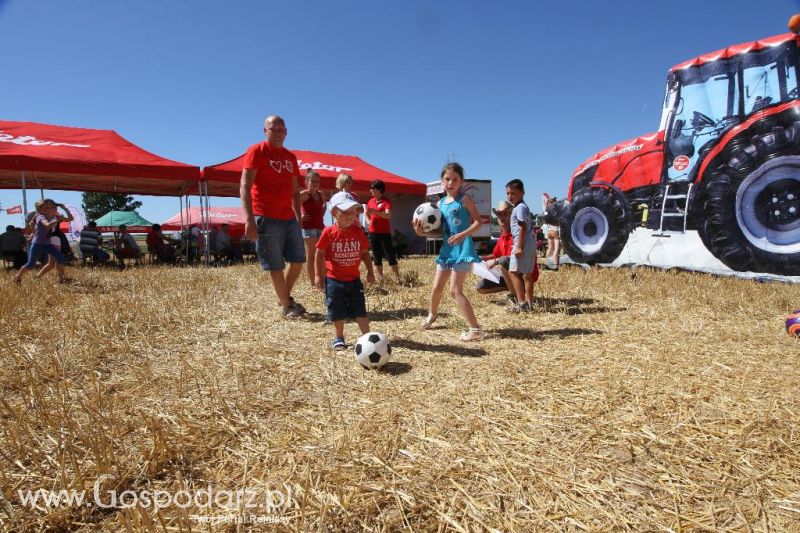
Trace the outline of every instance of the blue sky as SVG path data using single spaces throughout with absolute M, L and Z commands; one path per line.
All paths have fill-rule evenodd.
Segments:
M 102 0 L 0 0 L 1 118 L 113 130 L 145 149 L 169 158 L 201 166 L 227 161 L 262 139 L 262 120 L 270 112 L 285 116 L 289 130 L 287 147 L 356 155 L 391 172 L 422 181 L 433 181 L 447 159 L 461 161 L 470 177 L 493 179 L 493 203 L 500 199 L 505 181 L 519 177 L 527 184 L 527 200 L 537 211 L 541 192 L 564 196 L 572 171 L 591 154 L 618 141 L 656 130 L 667 69 L 683 60 L 733 44 L 785 32 L 788 18 L 800 9 L 798 0 L 773 0 L 755 9 L 751 0 L 649 2 L 628 0 L 603 2 L 459 1 L 321 1 Z M 141 197 L 143 217 L 160 222 L 178 211 L 178 199 Z M 4 190 L 0 194 L 3 207 L 21 203 L 21 192 Z M 80 193 L 44 192 L 66 203 L 80 204 Z M 0 214 L 0 225 L 19 224 L 20 217 Z M 212 205 L 238 205 L 238 199 L 212 199 Z

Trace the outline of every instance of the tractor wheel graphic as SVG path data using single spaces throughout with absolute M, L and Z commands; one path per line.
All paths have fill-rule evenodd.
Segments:
M 575 193 L 571 202 L 566 205 L 561 218 L 560 231 L 565 250 L 574 261 L 590 264 L 609 263 L 618 257 L 627 242 L 630 231 L 630 215 L 627 201 L 623 195 L 612 189 L 597 187 L 587 187 Z
M 704 228 L 709 250 L 727 266 L 738 271 L 757 271 L 785 275 L 800 275 L 800 156 L 787 154 L 797 151 L 789 141 L 800 134 L 800 123 L 796 123 L 789 131 L 777 126 L 767 135 L 753 137 L 750 144 L 733 151 L 727 163 L 711 176 L 706 186 L 705 207 L 706 222 Z

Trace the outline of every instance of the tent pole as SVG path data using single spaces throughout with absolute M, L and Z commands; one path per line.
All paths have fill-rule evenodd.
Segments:
M 204 232 L 205 228 L 204 219 L 203 200 L 202 189 L 202 184 L 198 183 L 198 188 L 199 214 L 200 217 L 199 221 L 200 225 L 200 239 L 204 239 Z M 199 259 L 205 265 L 205 246 L 202 252 L 203 252 Z
M 186 258 L 187 266 L 189 263 L 191 243 L 191 238 L 190 217 L 189 219 L 190 211 L 190 196 L 191 195 L 187 194 L 185 204 L 187 215 L 187 239 L 186 254 Z
M 181 219 L 180 232 L 178 238 L 180 243 L 183 239 L 184 224 L 183 223 L 183 200 L 182 193 L 180 193 L 178 197 L 179 203 L 179 211 Z
M 27 203 L 26 187 L 25 174 L 24 169 L 21 173 L 22 198 L 23 200 L 23 220 L 25 220 L 28 212 Z M 23 222 L 23 227 L 25 225 Z
M 210 265 L 210 210 L 208 190 L 208 181 L 203 182 L 204 186 L 205 205 L 206 243 L 205 250 L 206 262 L 206 266 L 209 267 Z
M 200 212 L 201 234 L 204 241 L 203 254 L 203 258 L 204 266 L 209 267 L 208 258 L 208 238 L 205 211 L 205 200 L 202 182 L 198 182 L 198 191 L 200 206 Z

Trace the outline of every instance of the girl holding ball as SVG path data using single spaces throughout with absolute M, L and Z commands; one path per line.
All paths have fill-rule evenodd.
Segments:
M 469 326 L 469 330 L 463 333 L 460 338 L 464 342 L 478 341 L 484 338 L 483 332 L 475 316 L 472 305 L 464 293 L 463 286 L 467 275 L 472 271 L 473 263 L 481 262 L 473 243 L 472 236 L 481 226 L 479 214 L 472 198 L 461 192 L 464 181 L 464 169 L 459 163 L 448 163 L 442 170 L 440 176 L 446 196 L 440 200 L 438 206 L 442 214 L 442 235 L 443 243 L 436 261 L 436 272 L 431 293 L 429 314 L 422 324 L 423 329 L 430 329 L 436 320 L 445 284 L 450 280 L 450 292 Z M 417 235 L 425 236 L 420 220 L 414 219 L 412 224 Z

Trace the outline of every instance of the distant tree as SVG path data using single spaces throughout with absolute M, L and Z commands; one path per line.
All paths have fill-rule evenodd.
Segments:
M 124 194 L 120 194 L 89 192 L 85 192 L 82 196 L 82 204 L 83 210 L 88 220 L 95 220 L 112 210 L 123 211 L 133 211 L 142 206 L 142 202 L 138 201 L 134 201 L 132 196 Z

